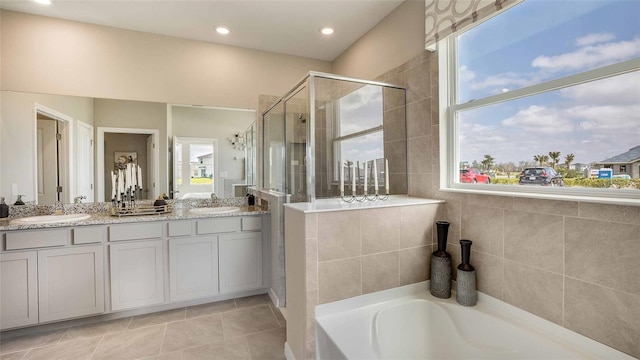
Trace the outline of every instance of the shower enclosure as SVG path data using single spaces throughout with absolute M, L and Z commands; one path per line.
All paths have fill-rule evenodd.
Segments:
M 340 197 L 340 166 L 344 172 L 345 194 L 351 194 L 354 189 L 352 185 L 355 179 L 355 190 L 359 195 L 364 192 L 365 168 L 369 195 L 374 193 L 374 162 L 377 169 L 377 181 L 382 195 L 388 185 L 390 194 L 407 194 L 407 153 L 405 108 L 406 102 L 406 91 L 404 87 L 385 83 L 350 78 L 324 73 L 310 72 L 291 90 L 263 113 L 263 155 L 262 188 L 273 190 L 289 195 L 289 202 L 313 202 L 317 199 Z M 385 159 L 389 162 L 389 184 L 385 183 Z

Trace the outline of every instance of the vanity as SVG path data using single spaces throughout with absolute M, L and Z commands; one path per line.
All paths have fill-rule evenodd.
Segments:
M 74 222 L 33 225 L 11 225 L 6 221 L 0 222 L 0 331 L 97 315 L 110 314 L 117 317 L 137 309 L 138 313 L 157 311 L 267 292 L 270 285 L 270 216 L 268 211 L 244 206 L 238 212 L 217 214 L 177 210 L 169 214 L 120 218 L 101 214 L 92 214 L 90 218 Z

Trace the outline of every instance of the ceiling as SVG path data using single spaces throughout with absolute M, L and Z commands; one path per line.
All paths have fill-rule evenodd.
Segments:
M 280 1 L 270 0 L 207 0 L 201 1 L 181 0 L 140 0 L 136 1 L 118 0 L 105 1 L 91 0 L 55 0 L 48 6 L 40 5 L 30 0 L 1 0 L 0 8 L 10 10 L 132 30 L 286 54 L 300 56 L 329 61 L 333 60 L 398 6 L 403 0 L 327 0 L 323 1 L 293 0 Z M 213 28 L 218 25 L 225 25 L 231 29 L 231 34 L 225 36 L 217 34 Z M 335 27 L 335 33 L 330 36 L 322 35 L 319 30 L 325 26 Z

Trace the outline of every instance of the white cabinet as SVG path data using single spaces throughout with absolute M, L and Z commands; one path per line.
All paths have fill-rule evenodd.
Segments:
M 219 240 L 220 284 L 220 292 L 225 293 L 262 288 L 263 284 L 262 259 L 263 259 L 262 248 L 262 233 L 242 233 L 231 235 L 220 235 Z
M 110 243 L 110 263 L 112 310 L 119 310 L 164 303 L 163 270 L 163 240 L 154 240 L 152 241 L 140 241 L 128 243 Z
M 218 295 L 218 236 L 204 236 L 202 237 L 197 237 L 174 239 L 169 239 L 169 253 L 170 299 L 171 301 L 192 299 Z
M 104 291 L 103 248 L 102 244 L 94 246 L 82 246 L 38 251 L 38 288 L 39 310 L 39 322 L 45 322 L 59 320 L 88 315 L 97 314 L 104 312 Z
M 0 254 L 0 330 L 34 324 L 38 323 L 37 272 L 37 251 L 30 251 L 28 252 L 21 252 Z

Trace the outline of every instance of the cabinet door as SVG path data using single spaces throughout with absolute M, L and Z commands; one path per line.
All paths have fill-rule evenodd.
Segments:
M 219 256 L 220 268 L 220 292 L 224 293 L 261 288 L 263 284 L 262 277 L 262 237 L 261 233 L 246 233 L 248 234 L 228 235 L 220 236 Z
M 110 263 L 112 310 L 119 310 L 164 303 L 163 284 L 163 244 L 161 240 L 154 241 L 144 241 L 128 243 L 110 244 Z
M 169 240 L 169 256 L 170 266 L 169 270 L 170 278 L 170 297 L 172 301 L 179 300 L 184 300 L 215 295 L 219 293 L 218 288 L 218 241 L 217 236 L 209 236 L 205 237 L 198 237 L 179 239 L 173 239 Z
M 0 330 L 29 325 L 38 323 L 37 272 L 37 251 L 25 252 L 0 254 Z
M 39 302 L 39 322 L 45 322 L 95 314 L 104 313 L 104 288 L 103 245 L 83 246 L 59 249 L 44 250 L 38 251 L 38 280 Z

